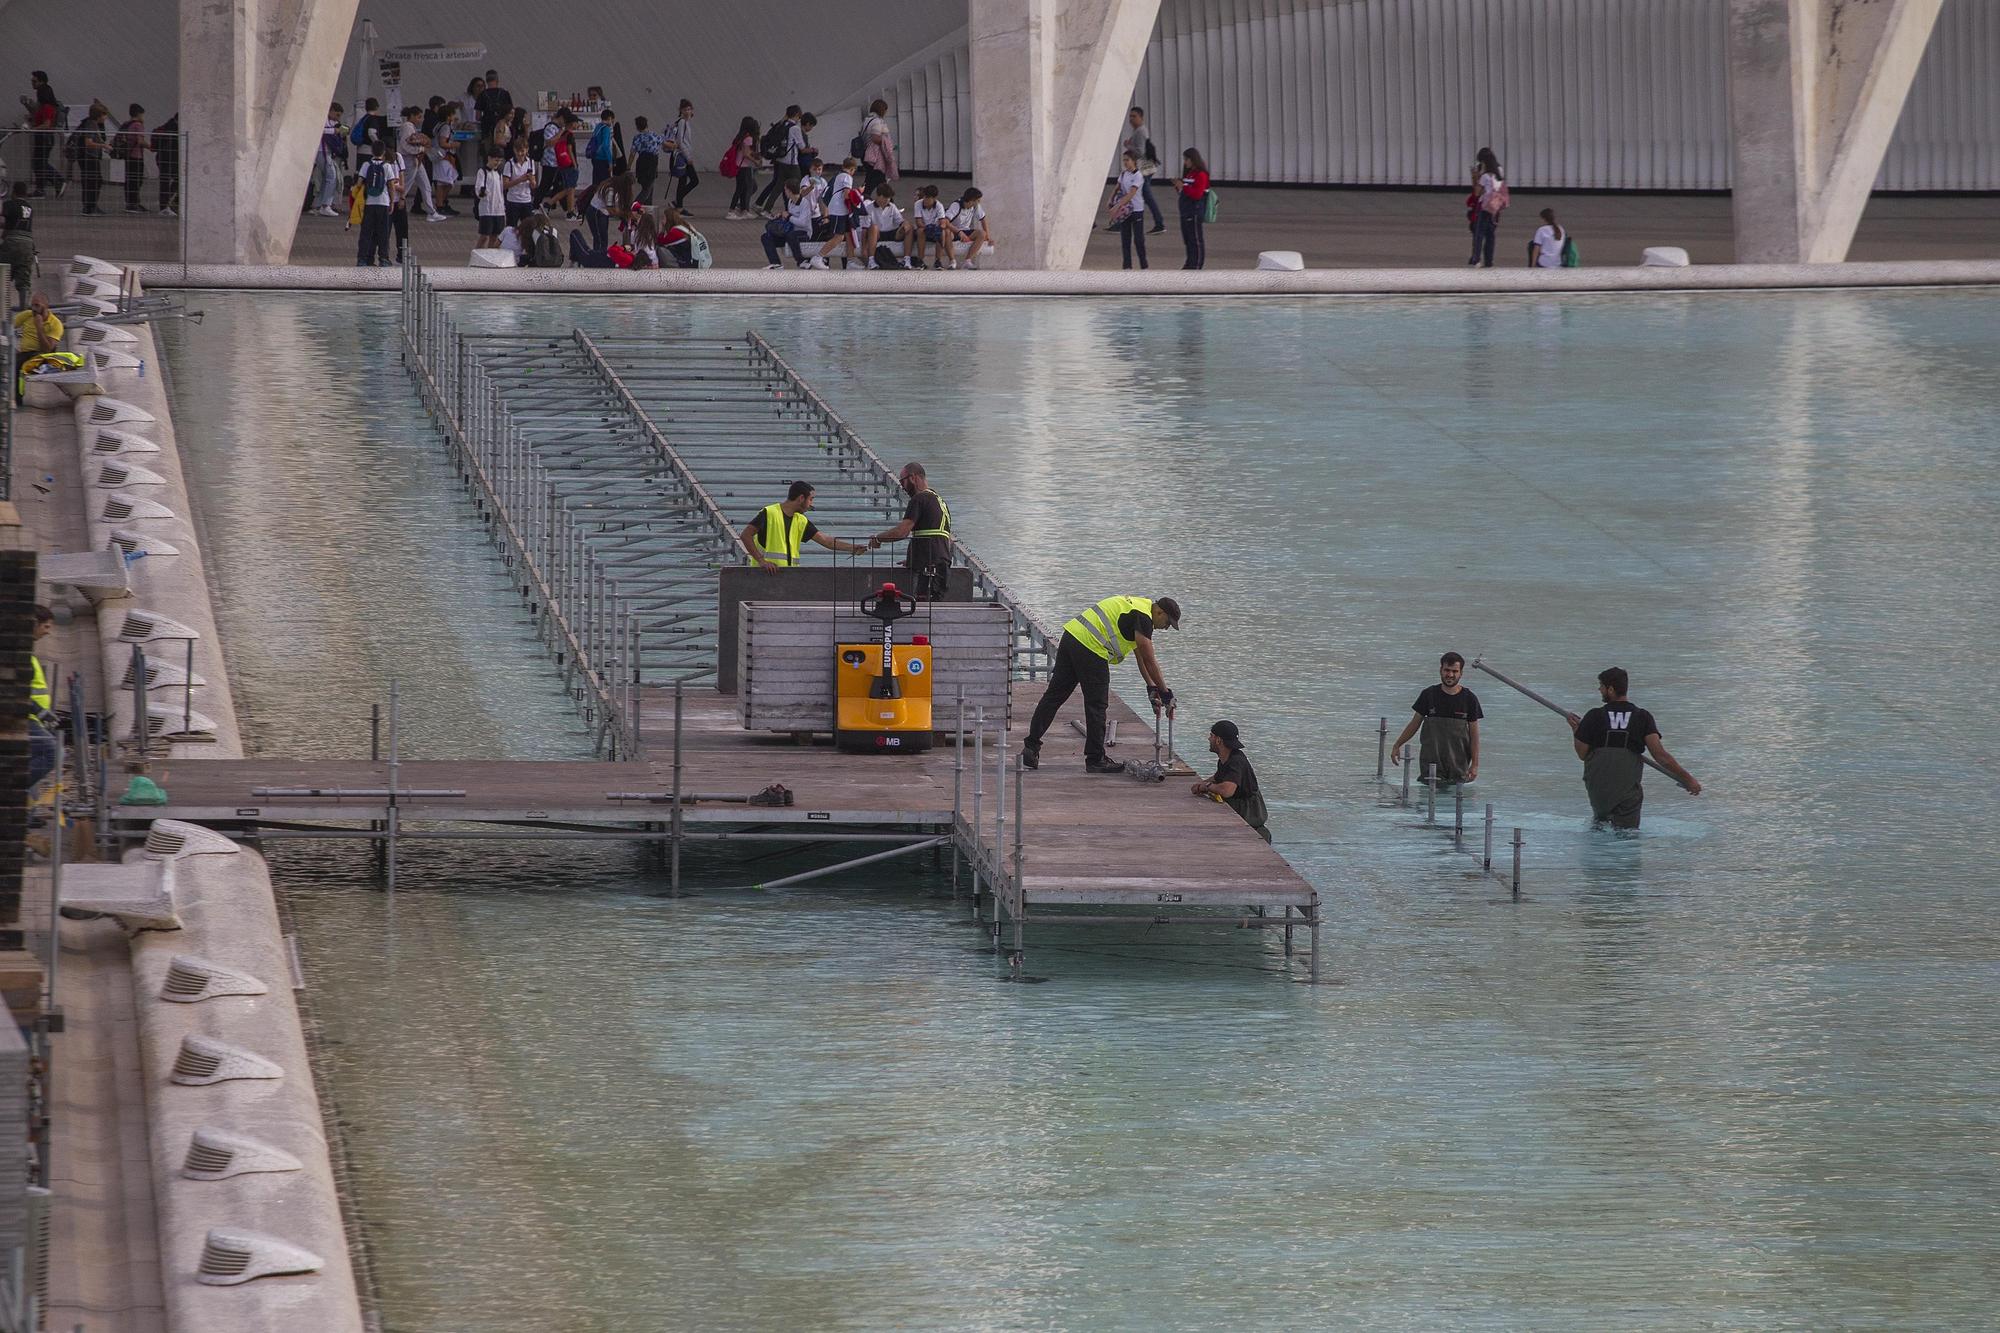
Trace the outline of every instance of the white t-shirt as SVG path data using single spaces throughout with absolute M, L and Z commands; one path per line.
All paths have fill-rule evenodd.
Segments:
M 379 205 L 386 206 L 392 203 L 391 188 L 403 173 L 396 159 L 392 156 L 378 159 L 362 168 L 362 177 L 365 183 L 374 171 L 374 167 L 379 163 L 381 173 L 379 189 L 369 189 L 363 202 L 367 205 Z
M 983 203 L 977 202 L 968 205 L 958 201 L 946 207 L 945 216 L 960 233 L 971 233 L 986 219 Z
M 482 168 L 475 176 L 474 187 L 477 200 L 476 212 L 479 217 L 502 216 L 506 213 L 502 173 Z
M 814 222 L 819 213 L 817 193 L 803 190 L 797 200 L 788 199 L 786 206 L 788 222 L 791 227 L 807 235 L 811 234 Z
M 802 180 L 803 192 L 813 199 L 816 209 L 823 210 L 830 187 L 828 180 L 823 176 L 815 176 L 808 174 Z
M 526 161 L 511 159 L 502 168 L 503 181 L 511 179 L 515 182 L 505 187 L 505 201 L 523 204 L 532 203 L 540 169 L 539 165 L 531 160 Z
M 795 165 L 799 162 L 799 155 L 805 144 L 805 136 L 800 122 L 789 122 L 787 133 L 786 146 L 779 156 L 779 161 L 784 164 Z
M 1133 196 L 1129 203 L 1120 214 L 1121 218 L 1143 210 L 1143 199 L 1139 192 L 1146 183 L 1144 175 L 1137 170 L 1122 172 L 1118 177 L 1113 199 L 1122 197 L 1129 191 L 1133 192 Z
M 1495 190 L 1498 183 L 1495 176 L 1490 173 L 1482 173 L 1478 179 L 1478 189 L 1481 206 Z
M 519 256 L 526 253 L 517 227 L 510 226 L 503 228 L 499 236 L 499 248 Z
M 1538 248 L 1537 267 L 1560 268 L 1562 264 L 1562 253 L 1566 236 L 1553 226 L 1543 224 L 1533 235 L 1533 242 Z
M 927 227 L 938 224 L 944 215 L 944 205 L 940 202 L 920 199 L 912 206 L 917 222 L 921 225 Z
M 904 219 L 902 210 L 893 203 L 882 205 L 869 201 L 863 208 L 863 229 L 872 228 L 886 235 L 895 233 L 902 227 Z
M 854 188 L 854 179 L 851 173 L 842 170 L 832 180 L 830 190 L 830 201 L 827 206 L 828 215 L 836 218 L 848 215 L 850 211 L 846 198 L 846 193 Z

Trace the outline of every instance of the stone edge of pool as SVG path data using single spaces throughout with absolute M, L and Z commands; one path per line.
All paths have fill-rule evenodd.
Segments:
M 283 1327 L 359 1333 L 364 1321 L 319 1098 L 269 869 L 259 853 L 247 848 L 231 856 L 197 855 L 175 861 L 174 894 L 180 930 L 131 930 L 129 944 L 159 1249 L 160 1280 L 169 1329 L 211 1333 Z M 160 452 L 140 456 L 163 483 L 146 487 L 146 496 L 175 510 L 175 521 L 150 520 L 144 525 L 181 548 L 178 557 L 132 561 L 130 599 L 101 604 L 97 616 L 105 684 L 121 679 L 133 645 L 121 637 L 124 610 L 143 608 L 196 632 L 197 709 L 216 722 L 214 743 L 168 745 L 166 757 L 241 757 L 240 735 L 189 490 L 182 471 L 164 374 L 144 375 L 144 364 L 162 365 L 150 323 L 129 325 L 140 367 L 101 371 L 104 392 L 154 416 L 149 432 Z M 324 1264 L 313 1274 L 261 1277 L 236 1285 L 207 1285 L 196 1277 L 210 1231 L 258 1232 L 313 1252 Z M 217 1180 L 191 1179 L 181 1171 L 194 1132 L 205 1127 L 269 1142 L 300 1160 L 298 1171 L 254 1171 Z M 278 1065 L 283 1077 L 232 1079 L 203 1086 L 182 1086 L 171 1081 L 184 1038 L 194 1035 L 237 1046 Z M 176 1004 L 161 997 L 166 972 L 178 955 L 192 955 L 257 977 L 267 993 Z M 93 548 L 106 547 L 114 523 L 102 515 L 103 486 L 92 486 L 91 410 L 95 396 L 74 402 L 79 469 Z M 129 728 L 136 700 L 125 691 L 106 688 L 106 713 L 115 733 Z M 176 665 L 178 643 L 169 643 L 160 658 Z
M 706 295 L 1103 296 L 1494 295 L 2000 285 L 2000 259 L 1819 264 L 1706 265 L 1677 268 L 1631 266 L 1547 270 L 1522 268 L 1322 269 L 1293 272 L 1261 270 L 1036 272 L 996 270 L 970 272 L 701 270 L 495 269 L 426 265 L 425 276 L 439 290 L 457 292 L 614 294 L 665 292 Z M 384 291 L 401 287 L 402 270 L 293 265 L 262 266 L 141 263 L 131 267 L 152 288 Z

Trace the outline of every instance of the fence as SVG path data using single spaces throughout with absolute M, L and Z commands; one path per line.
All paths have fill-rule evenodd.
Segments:
M 125 262 L 187 263 L 187 234 L 180 189 L 190 161 L 186 134 L 151 134 L 148 140 L 160 150 L 144 149 L 137 165 L 101 152 L 69 158 L 69 143 L 84 130 L 74 127 L 64 130 L 0 129 L 0 193 L 10 193 L 14 181 L 29 183 L 34 239 L 42 255 L 92 254 Z M 115 143 L 119 137 L 114 125 L 97 142 Z

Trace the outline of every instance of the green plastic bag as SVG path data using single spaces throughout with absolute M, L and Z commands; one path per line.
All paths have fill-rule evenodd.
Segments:
M 1575 268 L 1580 267 L 1580 253 L 1572 237 L 1566 236 L 1560 255 L 1562 268 Z
M 1205 224 L 1212 224 L 1218 221 L 1219 213 L 1219 204 L 1218 193 L 1212 186 L 1205 194 L 1203 202 L 1203 220 Z

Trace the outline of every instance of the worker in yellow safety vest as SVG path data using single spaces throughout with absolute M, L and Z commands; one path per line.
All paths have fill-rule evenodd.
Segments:
M 29 788 L 33 789 L 54 770 L 57 760 L 57 745 L 52 729 L 55 724 L 52 690 L 40 656 L 31 654 L 31 681 L 28 705 L 28 715 L 30 742 Z M 53 631 L 53 614 L 46 606 L 36 605 L 33 612 L 34 618 L 33 641 L 37 643 Z
M 908 538 L 909 542 L 904 563 L 911 572 L 911 591 L 920 598 L 937 598 L 944 594 L 951 558 L 952 535 L 950 513 L 943 498 L 928 486 L 925 470 L 921 463 L 906 463 L 899 477 L 899 486 L 909 498 L 903 518 L 896 525 L 870 538 L 871 549 Z
M 742 530 L 740 539 L 752 562 L 769 571 L 799 565 L 802 544 L 809 540 L 836 552 L 863 553 L 870 549 L 867 545 L 848 542 L 821 532 L 806 516 L 813 504 L 815 489 L 810 482 L 796 481 L 791 484 L 786 501 L 765 506 Z
M 1104 748 L 1111 667 L 1130 657 L 1135 658 L 1155 711 L 1174 715 L 1174 695 L 1165 682 L 1151 640 L 1156 628 L 1180 629 L 1181 609 L 1172 597 L 1150 599 L 1120 595 L 1105 598 L 1065 623 L 1046 692 L 1037 706 L 1022 754 L 1023 766 L 1037 769 L 1042 739 L 1071 693 L 1081 686 L 1085 703 L 1086 771 L 1093 773 L 1118 773 L 1126 765 L 1110 760 Z

